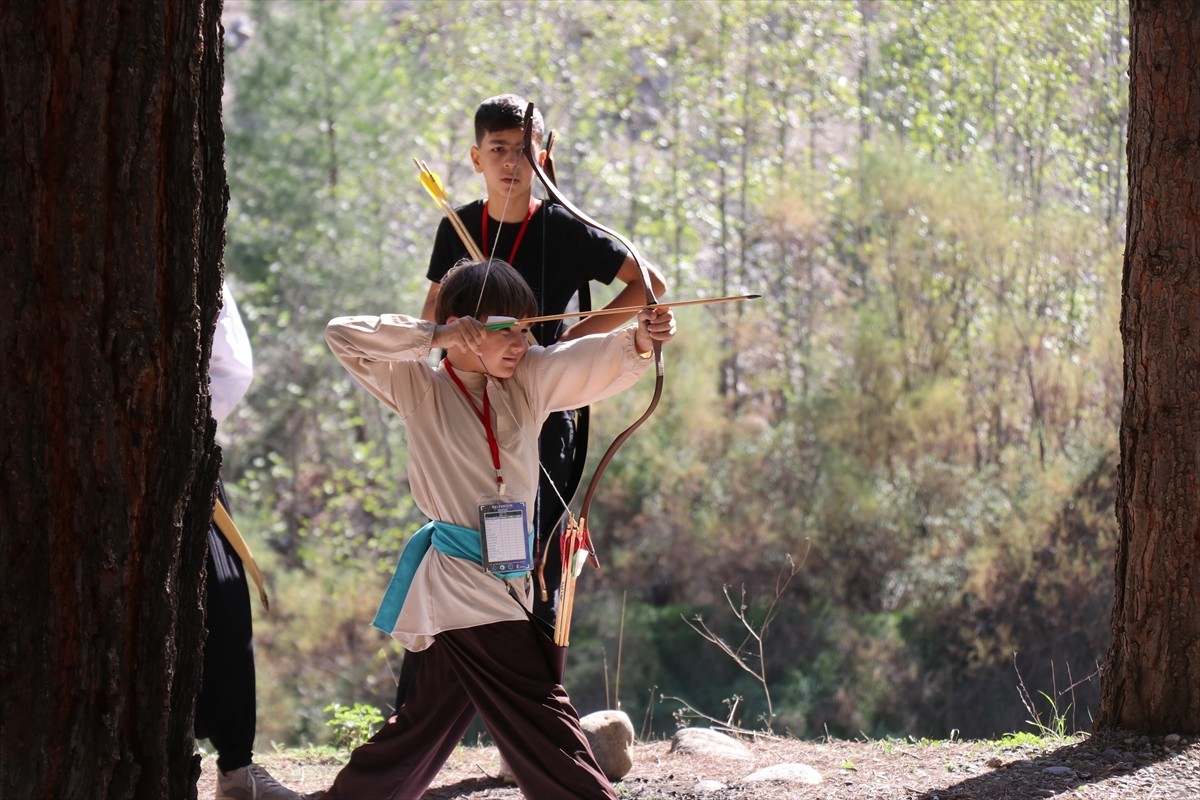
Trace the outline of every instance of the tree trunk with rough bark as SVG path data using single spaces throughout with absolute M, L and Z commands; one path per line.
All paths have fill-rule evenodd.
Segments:
M 1124 267 L 1122 320 L 1125 394 L 1120 433 L 1121 461 L 1116 505 L 1120 532 L 1115 572 L 1116 588 L 1112 620 L 1112 643 L 1103 673 L 1099 727 L 1131 729 L 1151 733 L 1200 733 L 1200 8 L 1191 0 L 1132 0 L 1131 15 L 1128 236 Z
M 0 405 L 0 565 L 6 606 L 0 628 L 0 797 L 27 800 L 196 797 L 193 710 L 199 680 L 204 554 L 219 460 L 209 411 L 207 365 L 219 302 L 227 193 L 221 120 L 222 59 L 219 0 L 177 0 L 59 3 L 42 0 L 0 0 Z

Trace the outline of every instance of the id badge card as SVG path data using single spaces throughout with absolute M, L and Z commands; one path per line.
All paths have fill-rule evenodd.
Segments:
M 483 566 L 488 573 L 528 570 L 533 567 L 529 544 L 526 504 L 522 502 L 506 502 L 498 501 L 484 502 L 479 505 Z

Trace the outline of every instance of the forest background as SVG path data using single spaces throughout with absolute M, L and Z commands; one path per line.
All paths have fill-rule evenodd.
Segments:
M 256 383 L 219 435 L 234 512 L 271 580 L 272 612 L 255 616 L 260 744 L 329 741 L 329 705 L 391 707 L 402 651 L 368 624 L 403 542 L 424 520 L 408 496 L 403 425 L 351 382 L 324 346 L 323 324 L 342 313 L 419 313 L 438 211 L 418 183 L 411 158 L 425 159 L 461 204 L 484 191 L 467 158 L 476 104 L 506 90 L 533 99 L 556 130 L 560 188 L 582 208 L 630 236 L 670 281 L 669 299 L 747 291 L 765 295 L 751 304 L 680 310 L 681 335 L 669 346 L 665 400 L 608 471 L 590 521 L 604 567 L 581 578 L 567 682 L 580 712 L 620 705 L 645 737 L 666 735 L 695 711 L 793 735 L 988 737 L 1046 720 L 1087 731 L 1099 697 L 1097 672 L 1109 645 L 1116 521 L 1112 512 L 1122 383 L 1118 320 L 1125 212 L 1128 10 L 1120 0 L 969 2 L 458 2 L 226 2 L 226 125 L 230 202 L 225 266 L 255 348 Z M 647 400 L 648 385 L 594 408 L 591 461 Z M 697 619 L 743 654 L 740 664 L 695 631 Z

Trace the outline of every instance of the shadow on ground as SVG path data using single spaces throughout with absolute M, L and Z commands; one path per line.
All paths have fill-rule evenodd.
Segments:
M 512 788 L 514 792 L 519 792 L 512 784 L 508 784 L 498 778 L 486 777 L 463 779 L 453 784 L 431 788 L 422 796 L 426 800 L 447 800 L 469 796 L 476 792 L 483 792 L 487 790 L 498 790 L 508 788 Z
M 1127 732 L 1112 732 L 1090 736 L 1087 740 L 1044 752 L 1036 756 L 1005 761 L 997 757 L 987 764 L 993 770 L 941 788 L 931 789 L 915 796 L 913 800 L 941 800 L 1047 798 L 1104 784 L 1104 790 L 1121 789 L 1115 796 L 1145 797 L 1150 789 L 1155 797 L 1189 799 L 1200 796 L 1200 744 L 1181 745 L 1170 739 L 1154 739 Z M 1154 775 L 1138 776 L 1143 771 Z

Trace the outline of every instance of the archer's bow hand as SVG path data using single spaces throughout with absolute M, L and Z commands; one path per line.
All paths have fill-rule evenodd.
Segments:
M 677 329 L 676 320 L 673 312 L 669 306 L 663 305 L 658 305 L 640 310 L 637 315 L 638 325 L 635 337 L 635 347 L 639 353 L 647 353 L 652 350 L 653 342 L 667 342 L 675 336 Z

